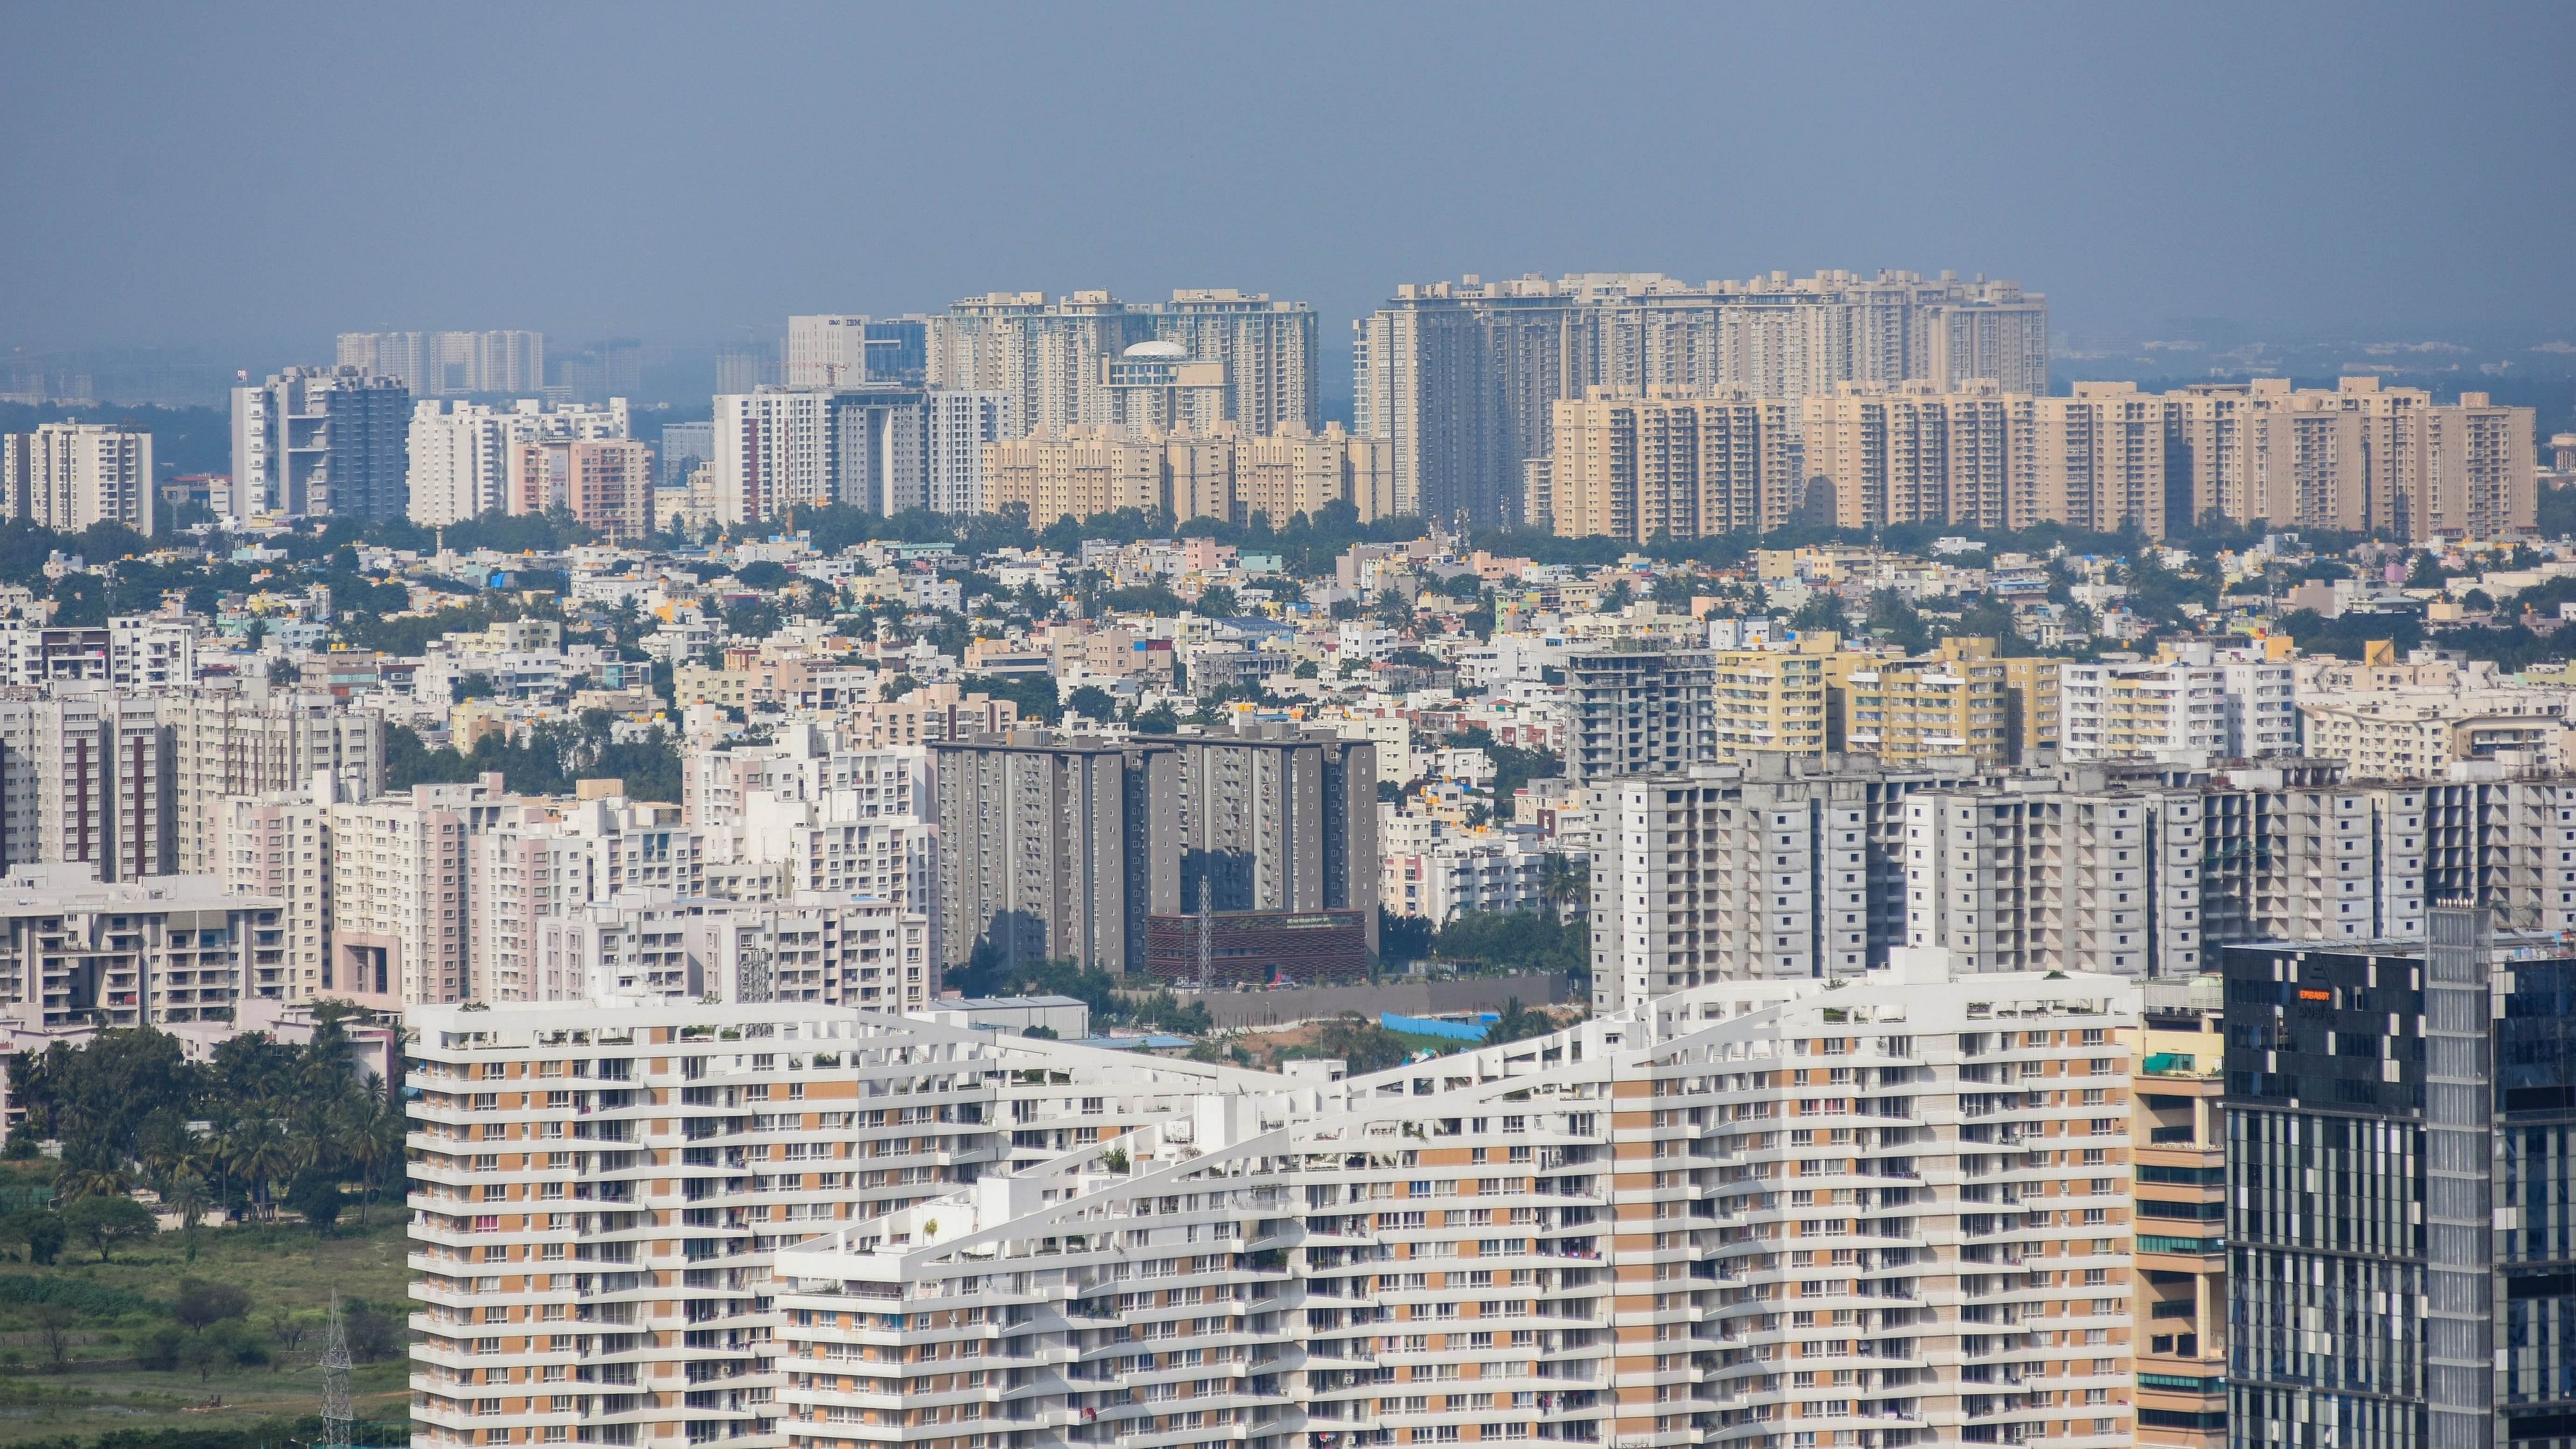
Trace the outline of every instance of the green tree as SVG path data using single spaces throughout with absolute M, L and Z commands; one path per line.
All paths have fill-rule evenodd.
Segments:
M 0 1217 L 0 1243 L 22 1245 L 30 1265 L 52 1265 L 70 1233 L 60 1213 L 44 1209 L 26 1209 Z
M 292 1184 L 285 1200 L 287 1206 L 301 1215 L 318 1236 L 328 1236 L 342 1211 L 343 1199 L 338 1182 L 328 1173 L 317 1168 L 302 1172 Z
M 1577 861 L 1564 854 L 1552 852 L 1543 859 L 1541 870 L 1542 894 L 1561 924 L 1568 919 L 1570 908 L 1588 899 L 1590 870 L 1588 862 Z
M 246 1317 L 250 1308 L 249 1294 L 238 1285 L 212 1282 L 195 1278 L 182 1278 L 176 1287 L 171 1315 L 194 1331 L 200 1331 L 220 1321 Z
M 1311 1051 L 1312 1056 L 1343 1060 L 1348 1074 L 1357 1075 L 1400 1065 L 1411 1059 L 1414 1049 L 1404 1038 L 1376 1023 L 1340 1020 L 1325 1023 L 1317 1029 Z
M 1517 995 L 1509 998 L 1484 1038 L 1484 1045 L 1495 1045 L 1545 1035 L 1557 1029 L 1554 1019 L 1545 1013 L 1525 1008 Z
M 91 1196 L 72 1204 L 62 1215 L 64 1225 L 73 1236 L 98 1249 L 101 1263 L 110 1262 L 113 1248 L 122 1243 L 149 1239 L 158 1229 L 152 1213 L 127 1196 Z
M 1922 618 L 1908 601 L 1893 588 L 1881 588 L 1871 595 L 1865 626 L 1873 631 L 1884 632 L 1890 641 L 1909 653 L 1918 653 L 1929 647 L 1930 637 Z
M 1235 591 L 1227 586 L 1218 584 L 1205 587 L 1193 605 L 1193 612 L 1202 617 L 1214 619 L 1239 617 L 1240 605 Z
M 403 1112 L 381 1090 L 368 1093 L 346 1113 L 341 1134 L 344 1157 L 358 1170 L 362 1187 L 360 1221 L 364 1226 L 375 1197 L 404 1162 L 407 1126 Z
M 1791 618 L 1791 626 L 1801 632 L 1824 631 L 1846 634 L 1850 632 L 1848 612 L 1841 597 L 1830 592 L 1820 591 L 1813 593 Z

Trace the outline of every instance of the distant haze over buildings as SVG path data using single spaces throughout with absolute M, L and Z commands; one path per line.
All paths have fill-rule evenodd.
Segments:
M 1163 300 L 1177 288 L 1236 287 L 1310 305 L 1326 339 L 1319 388 L 1329 419 L 1349 391 L 1346 330 L 1412 280 L 1651 270 L 1689 279 L 1890 268 L 2009 277 L 2049 296 L 2057 329 L 2196 374 L 2249 341 L 2389 347 L 2391 362 L 2556 365 L 2533 347 L 2576 340 L 2576 271 L 2563 265 L 2576 179 L 2559 161 L 2576 102 L 2560 71 L 2576 37 L 2568 7 L 2266 7 L 2213 28 L 2091 10 L 1833 13 L 1685 7 L 1624 12 L 1621 44 L 1579 43 L 1555 12 L 1494 6 L 1465 28 L 1441 10 L 1025 12 L 1001 27 L 972 12 L 771 6 L 712 28 L 684 7 L 622 9 L 612 36 L 572 9 L 222 13 L 150 3 L 125 9 L 17 7 L 0 20 L 10 53 L 45 58 L 0 94 L 9 194 L 45 198 L 49 223 L 0 240 L 0 391 L 148 396 L 200 374 L 332 363 L 336 334 L 511 329 L 543 333 L 548 368 L 588 351 L 603 377 L 635 346 L 639 386 L 704 373 L 727 342 L 773 347 L 790 314 L 927 314 L 996 289 Z M 244 126 L 294 143 L 247 164 Z M 863 117 L 848 98 L 853 66 L 869 76 Z M 436 118 L 368 127 L 351 116 Z

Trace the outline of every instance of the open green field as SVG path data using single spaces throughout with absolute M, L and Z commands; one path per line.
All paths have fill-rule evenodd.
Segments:
M 360 1420 L 402 1420 L 406 1410 L 405 1320 L 408 1310 L 401 1208 L 379 1203 L 370 1228 L 356 1227 L 354 1206 L 333 1237 L 320 1238 L 301 1226 L 200 1228 L 193 1264 L 178 1233 L 119 1248 L 111 1263 L 68 1243 L 52 1267 L 0 1261 L 0 1444 L 129 1429 L 222 1428 L 319 1412 L 324 1318 L 332 1291 L 392 1321 L 390 1353 L 352 1373 L 352 1393 Z M 171 1311 L 183 1279 L 236 1286 L 249 1296 L 247 1315 L 200 1331 L 181 1324 Z M 45 1324 L 47 1302 L 69 1309 L 67 1364 L 56 1372 Z M 175 1350 L 179 1361 L 173 1368 L 140 1365 Z

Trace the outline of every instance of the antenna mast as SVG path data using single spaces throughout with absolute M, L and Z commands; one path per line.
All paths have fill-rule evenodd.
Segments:
M 339 1294 L 335 1288 L 329 1306 L 325 1350 L 321 1362 L 323 1377 L 323 1433 L 319 1449 L 350 1449 L 353 1443 L 354 1415 L 350 1393 L 351 1358 Z

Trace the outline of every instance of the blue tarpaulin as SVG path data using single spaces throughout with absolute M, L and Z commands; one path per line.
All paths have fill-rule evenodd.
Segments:
M 1381 1025 L 1390 1030 L 1421 1035 L 1430 1035 L 1470 1041 L 1482 1041 L 1498 1017 L 1496 1013 L 1485 1013 L 1472 1023 L 1401 1015 L 1390 1012 L 1381 1012 Z

